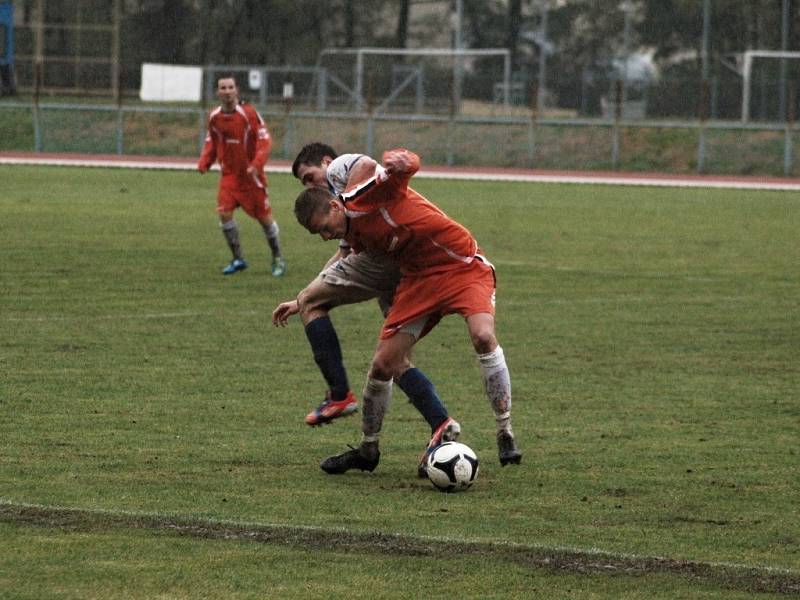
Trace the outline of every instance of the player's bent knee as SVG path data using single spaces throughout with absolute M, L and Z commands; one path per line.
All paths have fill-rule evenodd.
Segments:
M 379 354 L 374 357 L 370 369 L 370 376 L 377 379 L 384 380 L 388 380 L 394 377 L 398 377 L 400 373 L 404 371 L 403 365 L 405 364 L 405 361 L 392 360 L 391 357 L 382 356 Z
M 467 318 L 468 330 L 474 348 L 478 354 L 484 354 L 492 352 L 498 345 L 495 333 L 494 320 L 493 316 L 486 313 L 478 313 Z
M 497 347 L 498 343 L 494 332 L 490 330 L 480 330 L 482 331 L 470 332 L 474 349 L 479 354 L 486 354 L 492 352 Z

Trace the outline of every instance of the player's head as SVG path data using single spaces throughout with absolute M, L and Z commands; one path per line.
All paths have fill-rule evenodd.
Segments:
M 292 173 L 306 187 L 316 187 L 327 188 L 328 184 L 326 172 L 328 166 L 338 155 L 332 147 L 324 143 L 314 142 L 304 146 L 298 154 L 294 161 L 292 168 Z
M 294 211 L 298 222 L 312 234 L 317 234 L 325 240 L 344 238 L 347 231 L 347 219 L 341 201 L 324 188 L 310 187 L 300 193 L 296 200 Z
M 225 73 L 217 76 L 217 97 L 226 109 L 232 109 L 239 101 L 239 89 L 235 78 L 232 73 Z

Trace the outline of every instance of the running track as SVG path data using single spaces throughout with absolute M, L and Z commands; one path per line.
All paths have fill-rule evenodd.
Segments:
M 416 177 L 496 181 L 626 185 L 672 187 L 718 188 L 787 191 L 800 191 L 800 179 L 794 178 L 701 175 L 681 175 L 650 173 L 594 172 L 523 169 L 450 167 L 423 167 Z M 193 170 L 196 164 L 196 158 L 85 154 L 0 152 L 0 165 L 44 165 L 59 166 Z M 290 161 L 270 161 L 267 165 L 267 172 L 291 173 Z

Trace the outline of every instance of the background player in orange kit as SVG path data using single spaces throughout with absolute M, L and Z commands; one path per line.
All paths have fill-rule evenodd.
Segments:
M 360 447 L 326 459 L 320 466 L 328 473 L 342 473 L 354 468 L 372 471 L 379 462 L 378 438 L 391 394 L 392 379 L 399 377 L 408 366 L 412 347 L 447 314 L 458 313 L 464 317 L 482 372 L 486 392 L 495 415 L 500 465 L 520 463 L 522 456 L 516 445 L 511 426 L 511 388 L 508 368 L 495 334 L 495 269 L 482 254 L 470 232 L 408 186 L 409 179 L 420 168 L 418 155 L 399 148 L 383 155 L 383 167 L 377 167 L 374 176 L 337 197 L 322 188 L 307 188 L 295 201 L 295 215 L 302 226 L 325 239 L 345 239 L 355 251 L 379 252 L 390 256 L 400 268 L 402 275 L 381 331 L 378 347 L 373 357 L 363 397 L 362 440 Z
M 261 224 L 272 253 L 271 273 L 278 278 L 285 273 L 286 263 L 281 253 L 278 224 L 273 220 L 264 168 L 271 150 L 271 137 L 264 121 L 252 105 L 240 102 L 238 86 L 233 75 L 222 75 L 217 80 L 217 96 L 222 104 L 209 114 L 206 140 L 197 167 L 201 174 L 207 172 L 215 161 L 219 162 L 222 172 L 217 199 L 217 209 L 220 219 L 220 226 L 233 256 L 232 260 L 223 270 L 223 274 L 233 274 L 248 267 L 241 250 L 238 225 L 234 219 L 234 211 L 238 206 Z

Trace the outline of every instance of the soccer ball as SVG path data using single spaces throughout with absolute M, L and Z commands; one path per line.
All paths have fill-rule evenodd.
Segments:
M 471 486 L 478 473 L 478 458 L 472 449 L 463 443 L 455 442 L 444 442 L 433 450 L 427 460 L 427 476 L 437 489 L 446 492 L 455 492 L 465 490 Z

